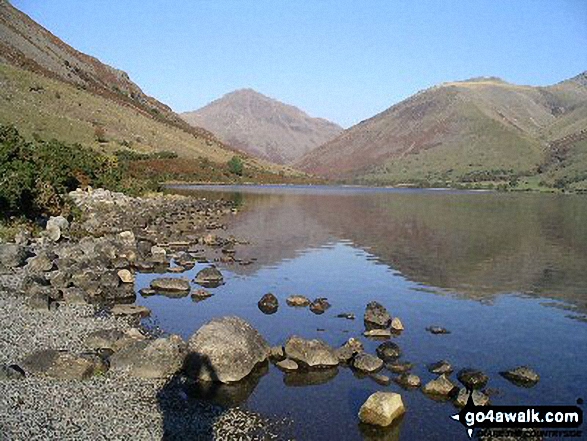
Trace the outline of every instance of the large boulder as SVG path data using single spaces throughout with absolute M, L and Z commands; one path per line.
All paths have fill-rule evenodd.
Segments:
M 364 318 L 365 325 L 368 329 L 377 328 L 389 328 L 392 320 L 390 315 L 384 306 L 379 303 L 375 301 L 371 301 L 366 307 Z
M 190 284 L 188 280 L 180 278 L 175 278 L 167 277 L 165 278 L 157 278 L 152 280 L 150 284 L 151 288 L 157 291 L 180 292 L 186 292 L 190 291 Z
M 216 381 L 224 383 L 239 381 L 248 375 L 258 363 L 265 362 L 270 352 L 270 347 L 257 330 L 241 318 L 233 316 L 228 316 L 214 319 L 205 324 L 189 339 L 188 346 L 189 353 L 186 360 L 186 368 L 189 375 L 194 378 L 206 381 Z
M 307 340 L 297 336 L 292 336 L 287 340 L 285 347 L 285 353 L 287 357 L 308 366 L 317 368 L 337 366 L 339 362 L 338 357 L 335 351 L 323 341 L 318 339 Z
M 384 427 L 390 425 L 395 419 L 404 414 L 406 410 L 400 394 L 389 392 L 376 392 L 371 395 L 361 407 L 358 415 L 361 422 Z
M 144 340 L 138 341 L 122 349 L 111 356 L 110 359 L 111 369 L 118 371 L 128 371 L 132 376 L 142 378 L 166 378 L 174 374 L 182 368 L 186 351 L 186 344 L 178 335 L 172 335 L 166 338 L 160 338 L 153 340 Z

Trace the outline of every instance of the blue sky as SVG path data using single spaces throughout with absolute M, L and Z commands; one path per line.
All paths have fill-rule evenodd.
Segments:
M 368 118 L 420 90 L 442 82 L 481 76 L 497 76 L 517 84 L 548 85 L 573 76 L 587 69 L 587 0 L 513 0 L 361 1 L 297 0 L 12 0 L 13 4 L 71 45 L 127 72 L 145 91 L 179 111 L 194 110 L 232 90 L 247 87 L 301 108 L 313 116 L 325 117 L 346 127 Z

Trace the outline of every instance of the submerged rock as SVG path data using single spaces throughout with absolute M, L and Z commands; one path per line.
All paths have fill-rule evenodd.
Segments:
M 500 373 L 503 377 L 507 379 L 514 384 L 519 386 L 526 387 L 532 387 L 538 383 L 540 379 L 540 377 L 535 371 L 530 368 L 526 366 L 520 366 L 513 369 Z
M 409 371 L 414 367 L 413 363 L 408 362 L 396 361 L 392 361 L 394 362 L 389 362 L 385 364 L 385 367 L 389 370 L 394 373 L 399 374 L 405 373 Z
M 216 287 L 221 285 L 224 283 L 223 276 L 220 271 L 216 268 L 212 266 L 212 267 L 205 268 L 198 272 L 195 279 L 195 283 L 205 287 Z
M 297 336 L 292 336 L 287 340 L 285 347 L 285 353 L 287 357 L 310 367 L 317 367 L 315 368 L 338 366 L 338 358 L 334 350 L 323 341 L 317 339 L 307 340 Z
M 151 314 L 151 310 L 146 307 L 138 305 L 133 305 L 121 304 L 119 305 L 114 305 L 111 310 L 112 315 L 117 316 L 133 316 L 141 318 L 147 317 Z
M 400 394 L 389 392 L 376 392 L 369 397 L 361 407 L 358 415 L 361 422 L 384 427 L 389 425 L 400 416 L 405 413 L 406 410 Z
M 283 379 L 284 385 L 292 387 L 301 387 L 321 385 L 327 383 L 336 377 L 338 373 L 338 367 L 328 367 L 330 368 L 307 370 L 299 370 L 286 372 Z
M 380 328 L 389 328 L 392 320 L 390 315 L 385 307 L 376 301 L 371 301 L 366 307 L 364 318 L 365 325 L 367 329 Z
M 267 293 L 260 299 L 258 303 L 258 307 L 263 313 L 268 315 L 273 314 L 278 310 L 279 305 L 277 297 L 271 293 Z
M 395 380 L 398 384 L 404 388 L 409 389 L 413 389 L 421 387 L 421 379 L 417 375 L 409 373 L 404 373 L 399 375 Z
M 193 378 L 208 381 L 218 381 L 224 383 L 239 381 L 248 375 L 258 363 L 265 362 L 270 352 L 270 347 L 258 331 L 241 318 L 232 316 L 213 319 L 204 325 L 188 340 L 188 355 L 186 359 L 186 366 L 188 374 Z

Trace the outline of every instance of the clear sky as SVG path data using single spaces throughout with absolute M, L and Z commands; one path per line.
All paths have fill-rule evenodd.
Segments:
M 327 118 L 346 127 L 370 117 L 418 91 L 438 83 L 480 76 L 497 76 L 514 83 L 536 85 L 552 84 L 587 70 L 587 0 L 465 0 L 459 1 L 325 0 L 12 0 L 13 4 L 72 46 L 128 73 L 145 91 L 179 111 L 194 110 L 235 89 L 249 87 L 284 102 L 298 106 L 312 115 Z

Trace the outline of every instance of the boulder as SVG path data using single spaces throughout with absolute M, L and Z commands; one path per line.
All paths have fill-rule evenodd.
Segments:
M 437 362 L 429 365 L 428 366 L 428 371 L 435 374 L 440 375 L 445 374 L 449 374 L 453 372 L 453 368 L 452 366 L 448 361 L 444 360 L 441 360 Z
M 0 244 L 0 267 L 13 268 L 19 267 L 24 265 L 27 255 L 25 247 L 17 244 Z
M 331 367 L 338 365 L 338 357 L 334 350 L 323 341 L 318 339 L 307 340 L 297 336 L 292 336 L 287 341 L 285 347 L 285 353 L 287 357 L 308 366 L 312 368 Z
M 352 365 L 354 368 L 362 372 L 373 373 L 379 371 L 383 366 L 383 362 L 380 358 L 363 352 L 356 355 L 353 360 Z
M 157 278 L 152 280 L 150 284 L 151 289 L 158 291 L 177 292 L 185 292 L 190 290 L 190 284 L 188 280 L 181 278 L 176 278 L 166 277 L 164 278 Z
M 484 373 L 478 370 L 469 368 L 465 368 L 460 370 L 457 374 L 458 379 L 466 388 L 471 389 L 483 389 L 487 384 L 489 377 Z
M 128 371 L 132 376 L 142 378 L 166 378 L 176 373 L 183 365 L 184 359 L 186 352 L 186 343 L 178 335 L 172 335 L 165 338 L 160 338 L 153 340 L 147 340 L 137 341 L 113 354 L 110 358 L 111 369 L 118 371 Z
M 421 387 L 421 381 L 420 377 L 414 374 L 408 373 L 403 373 L 398 376 L 395 380 L 398 384 L 404 388 L 409 389 L 413 389 Z
M 358 415 L 361 422 L 368 424 L 385 427 L 391 425 L 392 422 L 400 416 L 405 413 L 406 410 L 400 394 L 389 392 L 376 392 L 371 395 L 361 407 Z
M 260 299 L 258 303 L 258 307 L 263 313 L 268 315 L 273 314 L 277 312 L 279 304 L 278 305 L 278 300 L 275 295 L 271 293 L 267 293 Z
M 371 301 L 366 307 L 364 318 L 365 325 L 367 329 L 380 328 L 389 328 L 392 319 L 385 307 L 376 301 Z
M 490 400 L 488 396 L 484 393 L 478 390 L 472 390 L 472 393 L 466 388 L 461 388 L 458 393 L 455 399 L 454 404 L 458 407 L 465 407 L 469 398 L 472 394 L 473 404 L 476 406 L 486 406 L 490 404 Z
M 325 311 L 331 307 L 330 303 L 328 302 L 326 298 L 316 298 L 309 306 L 310 310 L 315 314 L 319 315 L 324 313 Z
M 117 274 L 120 279 L 122 283 L 134 283 L 135 281 L 135 276 L 127 269 L 120 269 L 117 273 Z
M 75 355 L 65 351 L 60 351 L 48 349 L 38 351 L 31 354 L 22 361 L 21 366 L 26 373 L 28 373 L 62 379 L 86 379 L 98 373 L 106 372 L 107 366 L 99 356 L 92 354 L 87 354 Z
M 298 365 L 294 360 L 289 359 L 285 359 L 276 363 L 276 366 L 282 370 L 287 371 L 293 371 L 297 370 L 299 366 Z
M 423 388 L 423 392 L 427 394 L 439 396 L 449 396 L 453 394 L 458 388 L 448 377 L 445 373 L 427 383 Z
M 223 276 L 219 270 L 212 266 L 211 267 L 205 268 L 198 272 L 195 279 L 195 283 L 205 287 L 216 287 L 221 285 L 224 283 Z
M 186 360 L 187 373 L 193 378 L 208 381 L 218 381 L 224 383 L 239 381 L 248 375 L 258 363 L 265 362 L 270 352 L 270 347 L 262 336 L 249 323 L 238 317 L 231 316 L 213 319 L 204 325 L 189 339 L 188 346 L 189 353 Z
M 516 385 L 524 387 L 531 387 L 535 385 L 540 381 L 540 377 L 535 371 L 530 368 L 526 366 L 520 366 L 513 369 L 500 373 L 503 377 L 507 379 Z
M 286 304 L 287 302 L 288 306 L 295 307 L 306 307 L 310 305 L 310 300 L 306 297 L 302 295 L 290 295 L 286 300 Z
M 376 352 L 379 358 L 386 362 L 395 360 L 395 359 L 399 358 L 401 354 L 401 350 L 399 346 L 395 343 L 391 341 L 387 341 L 377 346 Z

